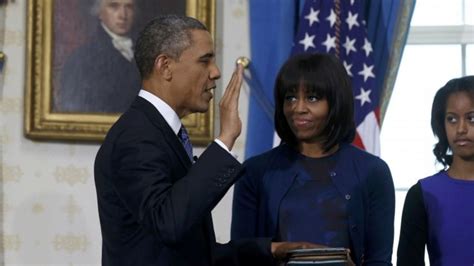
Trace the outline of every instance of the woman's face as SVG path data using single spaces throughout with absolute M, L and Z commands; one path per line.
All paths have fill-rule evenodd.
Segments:
M 474 102 L 471 95 L 466 92 L 459 92 L 452 94 L 448 97 L 445 116 L 445 125 L 446 133 L 449 145 L 453 153 L 453 159 L 458 158 L 464 160 L 474 161 Z
M 325 138 L 325 136 L 321 136 L 321 133 L 325 127 L 329 109 L 328 101 L 324 98 L 321 98 L 315 93 L 308 90 L 300 86 L 296 91 L 289 91 L 284 95 L 283 111 L 288 124 L 296 138 L 297 142 L 308 142 L 312 143 L 317 142 L 322 142 Z

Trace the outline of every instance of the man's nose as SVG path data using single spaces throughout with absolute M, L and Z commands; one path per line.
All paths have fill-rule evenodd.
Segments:
M 209 78 L 212 80 L 216 80 L 220 78 L 221 74 L 219 69 L 217 65 L 215 63 L 210 66 L 211 70 L 210 68 Z
M 123 19 L 127 17 L 128 16 L 128 12 L 129 12 L 127 7 L 123 6 L 121 6 L 120 8 L 119 6 L 118 13 L 119 17 Z

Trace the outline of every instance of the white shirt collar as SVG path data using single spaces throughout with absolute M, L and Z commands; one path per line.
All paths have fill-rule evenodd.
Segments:
M 151 103 L 160 113 L 163 116 L 167 123 L 172 129 L 176 135 L 177 135 L 181 127 L 181 122 L 176 112 L 165 102 L 161 99 L 155 95 L 149 92 L 142 89 L 141 88 L 138 95 Z
M 164 118 L 167 123 L 172 129 L 176 136 L 181 128 L 182 124 L 176 112 L 165 102 L 161 99 L 155 95 L 145 90 L 141 89 L 138 95 L 146 100 L 152 104 L 160 113 Z M 216 138 L 214 141 L 225 150 L 230 153 L 233 157 L 237 159 L 237 154 L 231 152 L 228 148 L 223 142 Z
M 101 23 L 101 24 L 103 28 L 106 32 L 112 39 L 112 43 L 115 48 L 118 51 L 131 63 L 134 57 L 133 48 L 133 44 L 131 38 L 124 36 L 120 36 L 114 33 L 109 29 L 107 27 L 105 24 Z

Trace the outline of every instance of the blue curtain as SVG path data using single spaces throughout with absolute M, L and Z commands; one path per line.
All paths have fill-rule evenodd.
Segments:
M 246 149 L 245 157 L 247 158 L 272 148 L 274 131 L 273 114 L 273 108 L 274 104 L 273 93 L 274 81 L 279 69 L 290 54 L 299 16 L 300 7 L 303 0 L 249 0 L 250 18 L 251 68 L 251 74 L 253 78 L 258 80 L 261 86 L 250 86 L 250 95 Z M 267 110 L 269 105 L 272 110 Z
M 415 0 L 365 0 L 364 6 L 365 10 L 364 16 L 367 23 L 368 37 L 373 47 L 375 65 L 376 87 L 381 88 L 380 103 L 380 118 L 382 122 L 391 95 L 406 41 L 411 19 L 415 5 Z

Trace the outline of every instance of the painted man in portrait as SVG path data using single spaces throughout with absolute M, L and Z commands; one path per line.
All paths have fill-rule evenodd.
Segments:
M 55 93 L 54 104 L 55 110 L 60 112 L 101 113 L 121 113 L 126 110 L 137 94 L 140 89 L 140 80 L 133 53 L 133 41 L 130 35 L 136 13 L 136 5 L 135 0 L 95 0 L 91 11 L 98 19 L 98 24 L 95 36 L 88 42 L 79 48 L 67 59 L 61 72 L 59 90 Z

